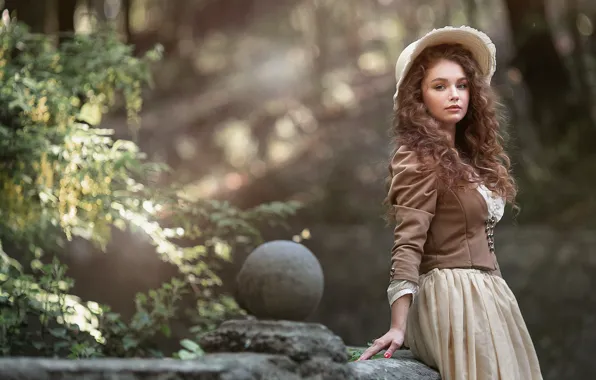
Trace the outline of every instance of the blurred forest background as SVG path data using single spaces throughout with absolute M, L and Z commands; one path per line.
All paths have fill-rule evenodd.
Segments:
M 312 320 L 326 324 L 350 345 L 364 345 L 384 332 L 390 320 L 385 293 L 392 233 L 381 218 L 388 156 L 395 60 L 404 46 L 433 28 L 448 25 L 469 25 L 485 31 L 497 45 L 497 72 L 492 82 L 507 114 L 508 148 L 521 191 L 517 200 L 522 210 L 515 218 L 510 209 L 495 233 L 503 274 L 517 296 L 538 351 L 545 379 L 589 378 L 596 369 L 592 356 L 596 349 L 596 296 L 591 291 L 596 273 L 596 192 L 596 60 L 596 2 L 587 0 L 47 0 L 6 0 L 3 5 L 37 33 L 62 38 L 70 33 L 87 35 L 107 24 L 117 29 L 121 41 L 134 47 L 134 56 L 141 56 L 160 43 L 164 58 L 151 64 L 154 86 L 144 89 L 139 128 L 130 126 L 125 108 L 116 106 L 101 120 L 101 128 L 115 129 L 115 138 L 134 140 L 151 161 L 168 164 L 172 170 L 161 173 L 154 183 L 164 189 L 174 182 L 184 184 L 177 194 L 190 202 L 207 199 L 226 201 L 243 210 L 269 202 L 299 200 L 304 206 L 287 221 L 289 228 L 263 227 L 263 239 L 293 239 L 307 245 L 322 262 L 326 278 L 325 296 Z M 73 240 L 63 257 L 75 282 L 72 292 L 83 299 L 106 303 L 126 317 L 135 312 L 134 293 L 156 287 L 174 272 L 151 253 L 153 249 L 139 236 L 125 231 L 114 233 L 103 256 L 83 241 Z M 233 293 L 234 276 L 248 250 L 237 250 L 231 263 L 219 270 L 225 291 Z

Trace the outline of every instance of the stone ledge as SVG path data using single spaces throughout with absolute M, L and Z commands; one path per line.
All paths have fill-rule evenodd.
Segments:
M 7 380 L 122 380 L 232 380 L 272 379 L 287 380 L 301 379 L 300 375 L 296 373 L 298 365 L 287 357 L 276 355 L 248 353 L 230 354 L 211 354 L 199 359 L 186 361 L 167 359 L 91 359 L 79 360 L 32 358 L 0 358 L 0 379 Z
M 338 363 L 346 363 L 348 359 L 346 348 L 341 338 L 333 333 L 323 324 L 288 321 L 230 320 L 223 323 L 215 330 L 204 335 L 198 342 L 207 353 L 236 352 L 249 352 L 285 355 L 298 362 L 306 361 L 316 357 L 324 357 Z
M 348 362 L 348 349 L 340 337 L 323 325 L 314 323 L 282 321 L 232 320 L 221 324 L 219 328 L 206 334 L 199 341 L 207 354 L 201 358 L 186 361 L 171 359 L 124 359 L 114 358 L 73 360 L 26 357 L 0 358 L 0 380 L 164 380 L 293 380 L 297 379 L 316 380 L 440 380 L 438 373 L 415 359 L 409 351 L 399 350 L 389 359 L 379 359 L 357 362 Z M 349 347 L 361 351 L 362 347 Z
M 349 366 L 358 380 L 441 380 L 440 374 L 435 370 L 416 360 L 409 350 L 397 350 L 390 359 L 378 359 L 355 362 L 348 363 L 348 368 Z
M 77 360 L 15 357 L 11 358 L 0 358 L 0 379 L 5 380 L 176 380 L 255 380 L 259 379 L 276 380 L 296 380 L 300 379 L 319 380 L 344 380 L 348 379 L 367 380 L 440 380 L 440 374 L 415 360 L 408 351 L 400 351 L 391 359 L 379 359 L 343 364 L 333 363 L 333 369 L 326 367 L 333 362 L 320 358 L 315 358 L 305 363 L 300 364 L 282 355 L 247 353 L 233 353 L 209 354 L 199 359 L 186 361 L 170 359 L 93 359 Z

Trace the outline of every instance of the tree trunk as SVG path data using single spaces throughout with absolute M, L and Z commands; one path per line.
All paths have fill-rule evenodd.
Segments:
M 451 19 L 452 21 L 452 11 L 449 0 L 442 0 L 443 13 L 442 16 L 442 25 L 450 25 L 452 24 Z
M 577 96 L 587 104 L 592 104 L 591 76 L 590 76 L 587 57 L 589 50 L 588 38 L 581 35 L 577 26 L 577 22 L 579 17 L 582 12 L 580 8 L 577 0 L 568 0 L 567 22 L 568 28 L 573 39 L 573 43 L 574 49 L 571 55 L 575 89 Z
M 463 3 L 465 10 L 466 17 L 470 26 L 475 27 L 473 28 L 478 28 L 478 8 L 476 2 L 476 0 L 464 0 Z
M 74 20 L 74 15 L 76 8 L 77 4 L 77 0 L 60 0 L 58 2 L 57 13 L 58 25 L 59 41 L 62 42 L 72 37 L 69 34 L 74 33 L 75 29 Z
M 46 26 L 46 1 L 30 0 L 5 0 L 5 8 L 20 21 L 28 25 L 33 33 L 44 33 Z
M 87 8 L 90 13 L 94 14 L 99 24 L 102 25 L 107 21 L 106 13 L 105 8 L 105 1 L 103 0 L 86 0 L 87 2 Z
M 347 28 L 346 33 L 346 38 L 348 46 L 348 50 L 351 57 L 359 57 L 361 52 L 361 41 L 359 32 L 361 25 L 359 14 L 359 7 L 363 7 L 360 4 L 356 5 L 351 2 L 348 6 L 348 11 L 349 23 L 350 27 Z
M 129 42 L 132 40 L 131 19 L 131 0 L 124 0 L 122 4 L 122 8 L 124 21 L 124 30 L 126 38 L 126 41 Z
M 586 69 L 577 59 L 581 54 L 574 56 L 573 52 L 567 57 L 560 56 L 556 46 L 546 18 L 546 0 L 504 0 L 508 9 L 515 52 L 511 64 L 520 71 L 529 96 L 527 103 L 531 120 L 539 137 L 540 145 L 544 148 L 538 153 L 536 163 L 541 166 L 533 171 L 538 174 L 523 187 L 529 190 L 524 197 L 533 198 L 534 213 L 529 219 L 540 218 L 542 222 L 556 223 L 566 220 L 563 216 L 573 204 L 586 203 L 586 191 L 579 190 L 584 186 L 588 186 L 592 177 L 587 176 L 587 163 L 593 155 L 593 142 L 596 137 L 596 130 L 593 125 L 589 100 L 581 83 L 574 85 L 572 73 Z M 585 78 L 585 73 L 578 74 L 578 83 Z M 571 70 L 564 64 L 567 59 Z M 549 188 L 548 192 L 540 192 L 545 188 Z M 535 205 L 549 206 L 544 208 Z M 520 99 L 518 94 L 516 101 Z M 534 201 L 538 197 L 539 201 Z
M 310 55 L 311 65 L 311 81 L 315 88 L 314 92 L 321 102 L 324 89 L 323 83 L 323 79 L 327 62 L 327 25 L 329 21 L 327 19 L 327 9 L 320 1 L 318 5 L 316 0 L 310 0 L 303 5 L 308 15 L 307 20 L 305 20 L 304 36 L 306 45 Z
M 532 119 L 540 126 L 541 133 L 545 143 L 554 143 L 563 135 L 565 127 L 577 114 L 577 105 L 570 104 L 568 100 L 571 90 L 569 82 L 570 78 L 561 58 L 556 51 L 552 36 L 546 19 L 545 0 L 505 0 L 508 9 L 514 45 L 516 49 L 512 62 L 512 66 L 517 67 L 522 74 L 531 96 Z

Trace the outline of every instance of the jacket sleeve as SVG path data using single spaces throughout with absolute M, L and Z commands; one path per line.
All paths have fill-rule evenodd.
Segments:
M 419 268 L 428 231 L 435 212 L 438 193 L 436 173 L 432 170 L 425 169 L 418 160 L 415 152 L 409 151 L 402 146 L 396 152 L 391 162 L 392 177 L 388 197 L 395 211 L 396 225 L 394 231 L 394 244 L 392 249 L 391 268 L 391 280 L 406 280 L 418 284 Z
M 405 280 L 395 280 L 390 282 L 389 287 L 388 285 L 387 294 L 390 307 L 396 300 L 405 295 L 410 294 L 412 295 L 412 302 L 415 297 L 418 291 L 418 285 L 409 281 Z

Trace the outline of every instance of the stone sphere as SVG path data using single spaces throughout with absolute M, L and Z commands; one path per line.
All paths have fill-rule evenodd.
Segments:
M 306 319 L 317 307 L 322 297 L 324 285 L 324 278 L 322 269 L 318 260 L 310 250 L 301 244 L 290 241 L 277 240 L 265 243 L 256 248 L 246 259 L 237 277 L 237 288 L 236 292 L 238 303 L 251 314 L 260 319 L 271 319 L 300 321 Z

